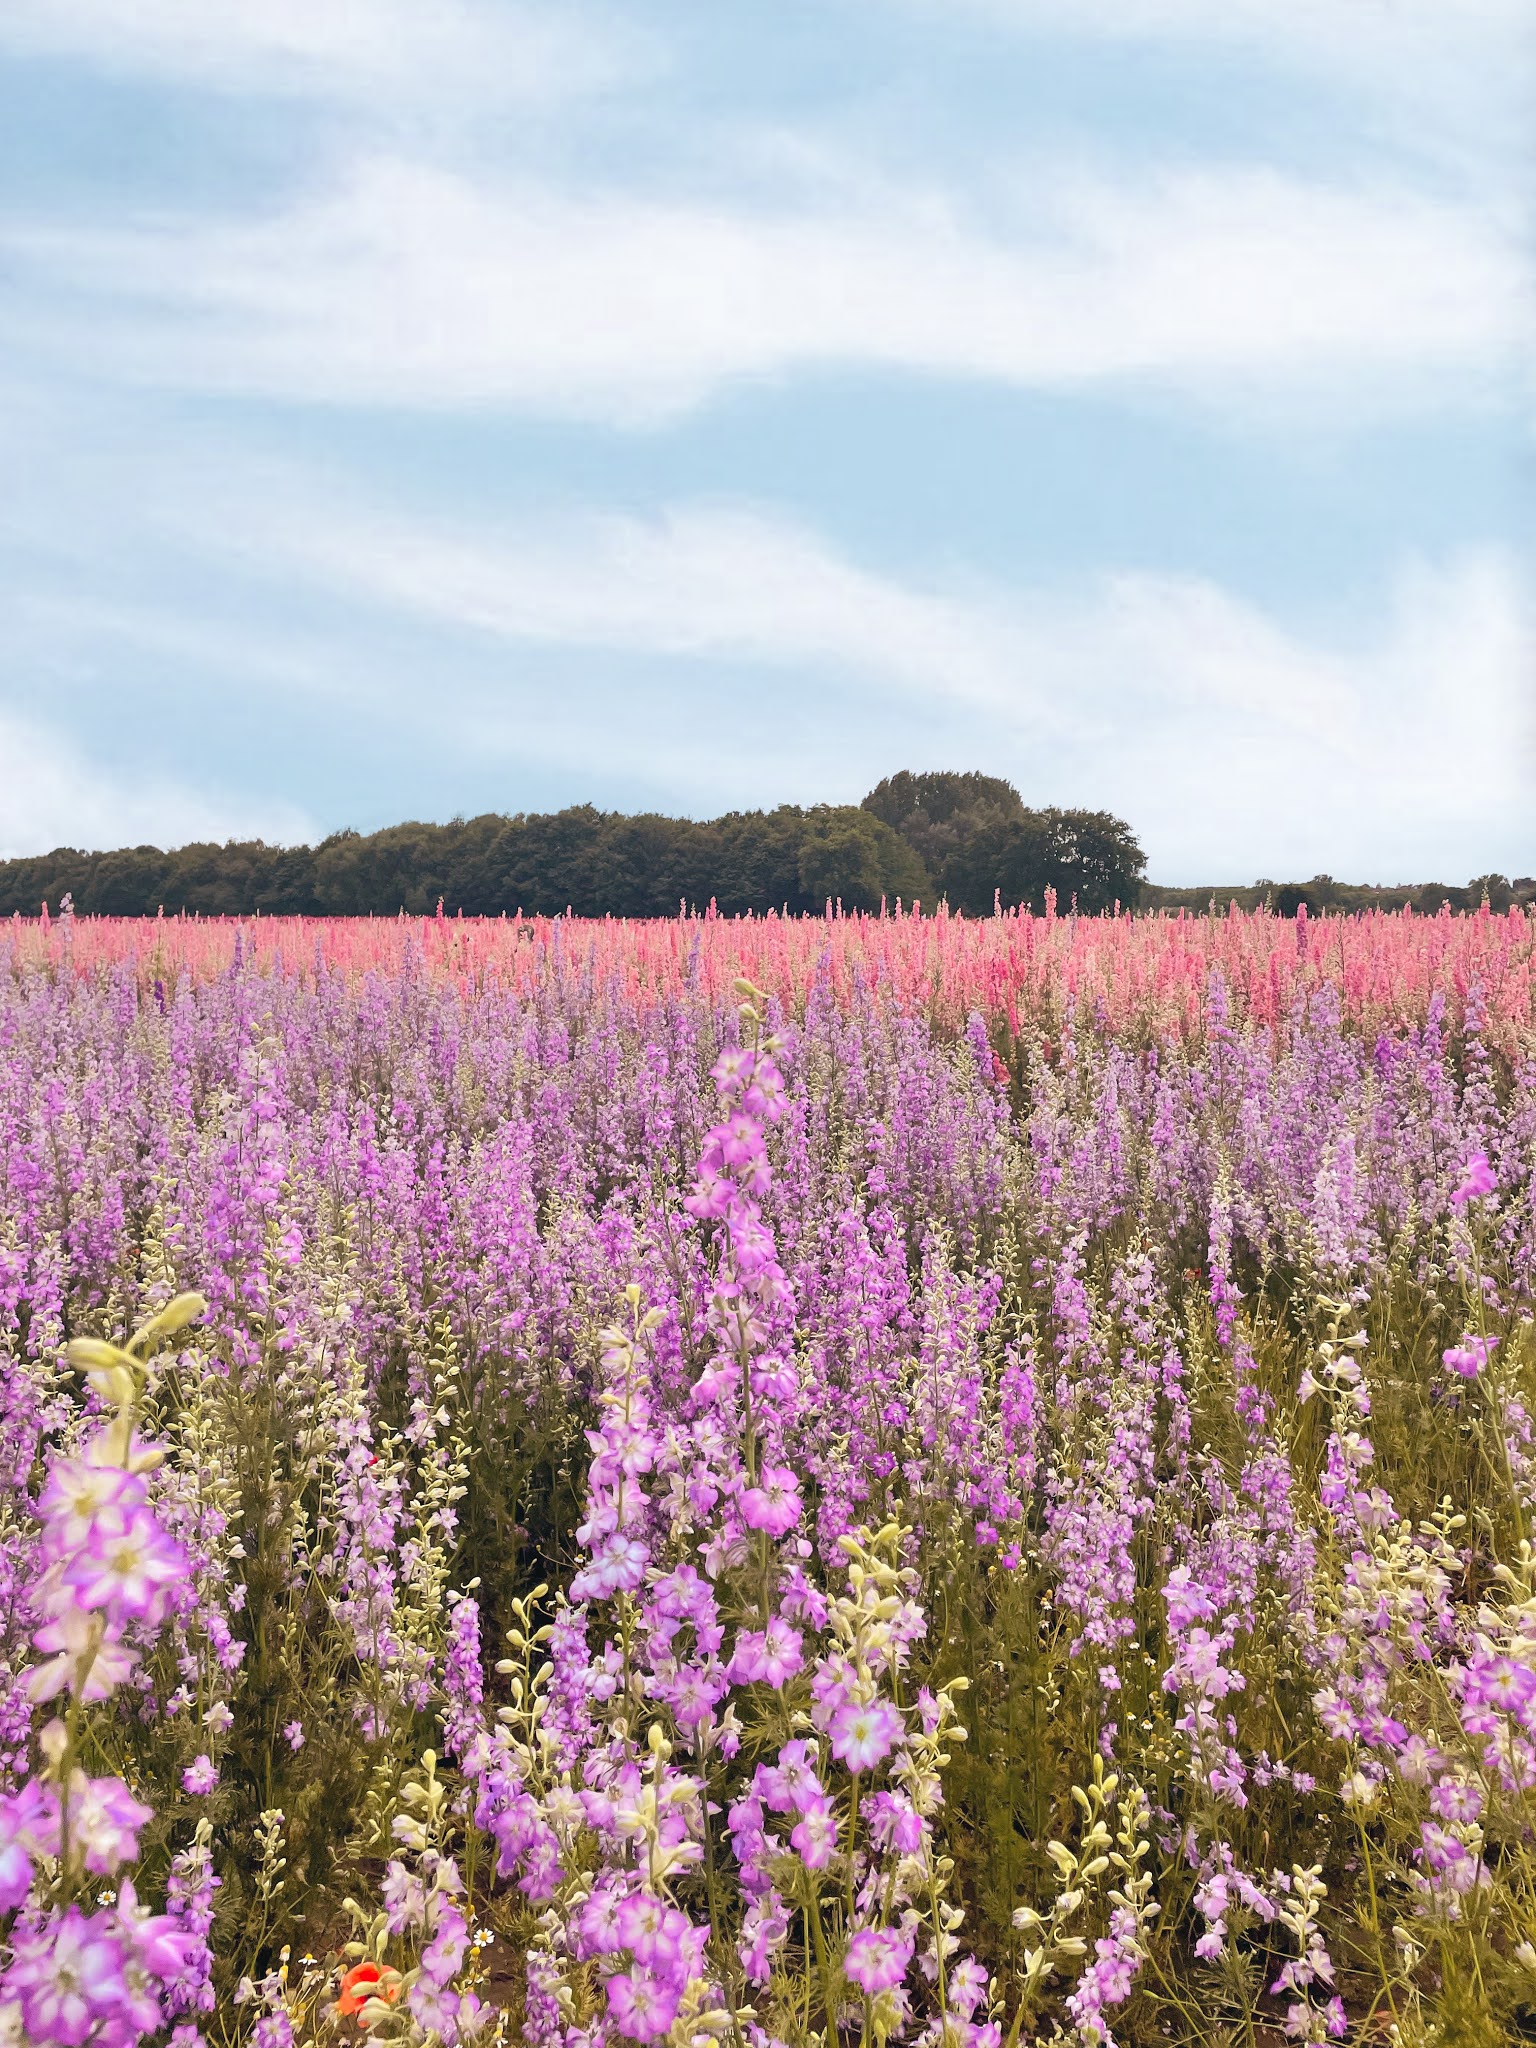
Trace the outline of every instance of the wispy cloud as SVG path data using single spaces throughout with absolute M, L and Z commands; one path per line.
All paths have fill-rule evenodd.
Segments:
M 71 59 L 96 71 L 153 77 L 233 94 L 272 94 L 337 100 L 382 110 L 407 102 L 458 100 L 461 112 L 479 109 L 489 100 L 551 99 L 610 85 L 632 71 L 644 45 L 639 37 L 596 12 L 509 0 L 306 0 L 260 0 L 260 5 L 208 4 L 208 0 L 9 0 L 0 14 L 0 52 Z
M 91 235 L 13 221 L 2 242 L 33 294 L 21 340 L 166 384 L 351 405 L 527 407 L 629 422 L 674 416 L 736 380 L 778 378 L 814 365 L 882 366 L 1024 387 L 1075 389 L 1117 379 L 1219 397 L 1339 383 L 1373 407 L 1450 370 L 1464 391 L 1500 374 L 1524 334 L 1526 275 L 1519 235 L 1485 216 L 1392 188 L 1337 188 L 1237 166 L 1113 180 L 1043 175 L 1007 218 L 982 225 L 939 192 L 887 192 L 879 203 L 751 207 L 479 182 L 407 161 L 368 159 L 338 187 L 262 220 L 165 220 Z
M 6 793 L 0 836 L 0 860 L 63 846 L 95 847 L 139 844 L 178 845 L 198 840 L 261 837 L 272 843 L 297 843 L 314 837 L 311 821 L 291 803 L 231 793 L 217 793 L 172 774 L 127 780 L 93 759 L 76 743 L 39 720 L 0 709 L 0 773 Z
M 1297 153 L 1321 148 L 1336 162 L 1390 159 L 1464 192 L 1507 193 L 1529 168 L 1531 108 L 1536 90 L 1536 17 L 1527 0 L 856 0 L 871 13 L 916 15 L 937 35 L 952 34 L 958 17 L 1036 50 L 1072 45 L 1103 71 L 1136 63 L 1148 53 L 1177 68 L 1187 86 L 1203 81 L 1235 108 L 1258 75 L 1287 95 Z M 1269 143 L 1285 152 L 1284 128 L 1269 124 Z
M 947 727 L 952 751 L 1030 763 L 1022 779 L 1036 800 L 1113 803 L 1140 825 L 1161 876 L 1237 878 L 1252 867 L 1310 873 L 1323 866 L 1400 877 L 1523 858 L 1524 820 L 1536 795 L 1536 635 L 1515 562 L 1497 550 L 1402 566 L 1367 628 L 1344 635 L 1301 631 L 1206 579 L 1118 571 L 1082 580 L 1071 593 L 895 577 L 855 563 L 806 528 L 742 509 L 690 506 L 649 521 L 601 516 L 550 527 L 460 532 L 348 510 L 333 501 L 314 517 L 273 517 L 243 543 L 366 606 L 520 648 L 671 660 L 686 705 L 690 670 L 706 696 L 724 672 L 819 676 L 868 727 L 868 758 L 904 744 L 922 720 Z M 770 714 L 754 738 L 756 800 L 773 799 L 767 780 L 793 762 L 798 787 L 816 767 L 817 736 L 800 728 L 775 735 Z M 858 796 L 829 746 L 822 793 Z M 609 771 L 603 735 L 583 729 L 586 757 Z M 632 720 L 613 720 L 614 746 L 633 745 Z
M 710 813 L 731 804 L 858 797 L 883 771 L 938 761 L 1010 772 L 1032 801 L 1108 805 L 1134 821 L 1160 880 L 1242 880 L 1258 873 L 1460 880 L 1489 866 L 1530 868 L 1528 820 L 1536 795 L 1536 632 L 1516 561 L 1496 548 L 1403 564 L 1383 588 L 1337 599 L 1334 626 L 1289 620 L 1209 578 L 1112 568 L 1024 586 L 871 564 L 802 520 L 763 507 L 688 501 L 645 518 L 600 511 L 519 521 L 453 521 L 361 498 L 316 473 L 280 466 L 234 467 L 217 482 L 198 465 L 199 483 L 166 475 L 145 506 L 161 583 L 222 592 L 218 617 L 84 605 L 63 636 L 96 671 L 166 653 L 185 693 L 213 676 L 224 714 L 243 724 L 274 697 L 272 617 L 310 621 L 281 678 L 313 761 L 330 748 L 356 766 L 357 719 L 366 721 L 368 779 L 388 770 L 395 809 L 419 813 L 426 787 L 517 806 L 535 785 L 556 802 L 592 797 Z M 38 735 L 0 729 L 10 786 L 28 793 L 9 809 L 8 842 L 31 848 L 62 838 L 178 838 L 237 829 L 290 838 L 303 828 L 293 814 L 184 791 L 130 793 Z M 363 787 L 354 776 L 325 818 L 356 814 Z
M 1010 30 L 1108 43 L 1174 44 L 1198 50 L 1248 49 L 1272 60 L 1307 67 L 1326 81 L 1376 93 L 1405 94 L 1420 102 L 1470 97 L 1487 108 L 1502 101 L 1512 114 L 1518 85 L 1510 66 L 1527 64 L 1536 53 L 1536 27 L 1527 0 L 958 0 L 958 4 Z M 879 0 L 883 4 L 940 12 L 956 0 Z
M 1119 39 L 1244 40 L 1309 51 L 1330 64 L 1355 54 L 1379 66 L 1395 54 L 1404 58 L 1435 51 L 1474 65 L 1486 62 L 1491 38 L 1518 44 L 1530 40 L 1532 18 L 1524 0 L 1378 0 L 1244 0 L 968 0 L 971 5 L 1017 27 Z

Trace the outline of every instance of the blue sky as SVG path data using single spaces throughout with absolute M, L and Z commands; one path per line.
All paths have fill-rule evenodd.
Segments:
M 1130 818 L 1167 883 L 1333 874 L 1379 881 L 1536 872 L 1536 648 L 1526 570 L 1531 528 L 1527 118 L 1535 76 L 1528 0 L 740 0 L 725 6 L 556 0 L 5 0 L 0 35 L 0 852 L 250 834 L 290 840 L 401 819 L 591 802 L 702 814 L 780 801 L 851 800 L 900 766 L 976 766 L 1011 777 L 1029 802 L 1106 806 Z

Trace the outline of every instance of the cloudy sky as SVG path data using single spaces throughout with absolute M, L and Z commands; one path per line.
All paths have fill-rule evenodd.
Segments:
M 475 0 L 4 0 L 0 54 L 0 852 L 257 833 L 270 838 L 578 801 L 689 812 L 857 797 L 900 766 L 976 766 L 1011 777 L 1029 802 L 1107 806 L 1131 819 L 1164 882 L 1334 875 L 1382 881 L 1536 872 L 1536 647 L 1525 563 L 1533 531 L 1529 128 L 1536 87 L 1528 0 Z

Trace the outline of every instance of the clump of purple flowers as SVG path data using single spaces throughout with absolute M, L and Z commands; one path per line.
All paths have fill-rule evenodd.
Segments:
M 186 1916 L 156 1915 L 140 1907 L 132 1879 L 118 1873 L 138 1856 L 138 1836 L 153 1813 L 119 1777 L 89 1777 L 81 1765 L 87 1709 L 106 1700 L 129 1679 L 187 1573 L 187 1558 L 153 1513 L 146 1481 L 163 1454 L 135 1440 L 135 1414 L 149 1349 L 204 1313 L 203 1298 L 185 1294 L 172 1301 L 122 1348 L 98 1340 L 76 1339 L 68 1352 L 113 1414 L 73 1455 L 54 1458 L 37 1506 L 41 1524 L 34 1643 L 44 1657 L 27 1681 L 34 1701 L 61 1705 L 38 1735 L 39 1769 L 0 1803 L 0 1911 L 17 1913 L 0 1973 L 0 2024 L 39 2048 L 124 2048 L 160 2031 L 177 2012 L 200 2004 L 209 1973 L 206 1933 Z M 119 1879 L 111 1904 L 92 1912 L 79 1903 L 92 1877 Z

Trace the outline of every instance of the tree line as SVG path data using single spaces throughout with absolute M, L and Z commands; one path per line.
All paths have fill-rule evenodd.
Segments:
M 1310 915 L 1348 915 L 1369 910 L 1400 911 L 1407 908 L 1432 916 L 1447 904 L 1454 910 L 1476 910 L 1485 902 L 1493 912 L 1536 907 L 1536 876 L 1510 879 L 1495 871 L 1474 878 L 1463 886 L 1436 882 L 1397 886 L 1373 886 L 1343 883 L 1324 873 L 1306 882 L 1277 883 L 1266 879 L 1249 886 L 1183 889 L 1144 884 L 1141 907 L 1149 910 L 1206 912 L 1213 906 L 1223 913 L 1232 902 L 1245 911 L 1262 907 L 1291 918 L 1304 903 Z
M 853 911 L 940 901 L 974 916 L 1023 902 L 1041 908 L 1050 887 L 1062 906 L 1095 911 L 1138 902 L 1146 861 L 1129 826 L 1104 812 L 1026 808 L 1013 784 L 981 773 L 903 773 L 883 780 L 858 806 L 782 806 L 703 820 L 606 812 L 585 804 L 552 813 L 489 814 L 443 824 L 408 822 L 372 833 L 337 831 L 315 846 L 281 847 L 250 840 L 90 852 L 64 846 L 44 855 L 0 863 L 0 914 L 55 912 L 66 893 L 80 913 L 127 915 L 166 913 L 343 915 L 447 912 L 662 916 L 715 903 L 720 913 L 820 913 L 830 899 Z
M 280 847 L 253 840 L 89 852 L 69 847 L 0 864 L 0 914 L 56 912 L 66 894 L 81 913 L 245 915 L 432 914 L 440 900 L 448 912 L 664 916 L 714 903 L 721 913 L 819 913 L 830 899 L 850 911 L 941 902 L 972 916 L 1021 904 L 1041 909 L 1050 888 L 1062 910 L 1159 909 L 1268 906 L 1283 915 L 1381 909 L 1536 905 L 1536 878 L 1485 874 L 1460 887 L 1438 883 L 1382 888 L 1341 883 L 1324 874 L 1303 882 L 1177 889 L 1147 883 L 1143 852 L 1126 822 L 1104 811 L 1027 808 L 1011 782 L 981 773 L 903 772 L 885 779 L 856 806 L 787 806 L 699 820 L 573 806 L 554 813 L 487 814 L 442 825 L 412 821 L 369 834 L 338 831 L 314 846 Z

